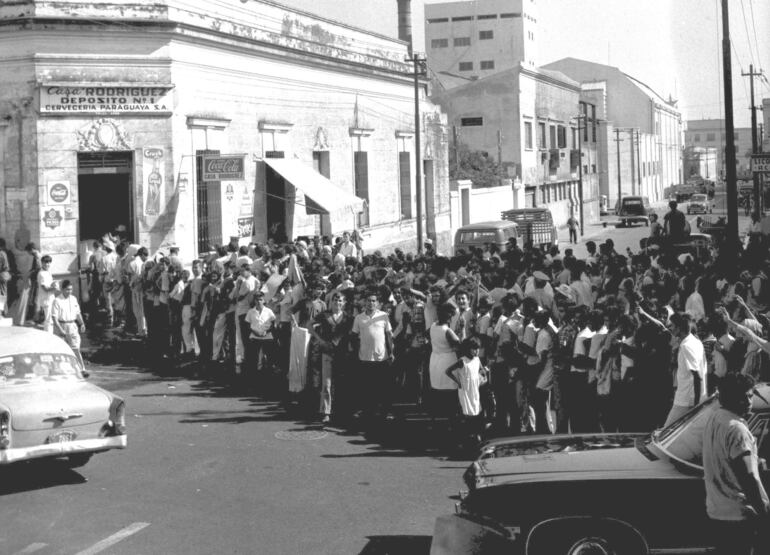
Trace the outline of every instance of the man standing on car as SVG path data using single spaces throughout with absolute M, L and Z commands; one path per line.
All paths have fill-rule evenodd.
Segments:
M 678 205 L 676 201 L 670 201 L 669 204 L 670 211 L 664 216 L 664 229 L 670 244 L 673 244 L 684 241 L 686 235 L 685 231 L 687 223 L 685 215 L 677 209 Z
M 709 417 L 703 433 L 703 460 L 707 513 L 711 521 L 716 551 L 719 555 L 748 555 L 761 552 L 754 549 L 757 531 L 770 513 L 770 503 L 760 477 L 756 441 L 744 418 L 750 414 L 751 402 L 754 392 L 754 380 L 749 376 L 738 374 L 728 374 L 719 384 L 719 407 Z

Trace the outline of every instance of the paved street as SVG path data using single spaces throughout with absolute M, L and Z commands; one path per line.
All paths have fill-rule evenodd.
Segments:
M 278 405 L 255 396 L 243 396 L 214 383 L 178 378 L 162 379 L 138 368 L 95 367 L 91 381 L 124 396 L 128 405 L 129 449 L 95 456 L 88 465 L 77 471 L 34 465 L 0 472 L 4 504 L 1 510 L 0 553 L 30 553 L 70 555 L 90 555 L 102 552 L 116 555 L 163 554 L 427 553 L 435 516 L 452 510 L 465 462 L 448 460 L 433 449 L 415 448 L 436 443 L 425 436 L 403 440 L 399 423 L 381 437 L 366 438 L 358 433 L 320 428 L 287 418 Z M 406 424 L 411 433 L 423 433 L 421 425 Z

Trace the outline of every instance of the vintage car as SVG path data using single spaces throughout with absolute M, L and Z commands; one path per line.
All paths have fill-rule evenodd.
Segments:
M 60 459 L 73 468 L 85 465 L 93 454 L 126 447 L 125 403 L 122 399 L 86 381 L 82 373 L 82 367 L 70 348 L 61 338 L 36 329 L 20 327 L 0 327 L 0 465 L 45 458 Z
M 464 477 L 468 490 L 461 493 L 455 514 L 437 518 L 430 555 L 508 554 L 535 555 L 642 555 L 652 553 L 702 553 L 711 549 L 701 462 L 702 435 L 707 418 L 718 405 L 717 397 L 713 396 L 668 427 L 648 435 L 545 436 L 497 440 L 482 447 L 481 455 L 466 471 Z M 770 458 L 770 386 L 761 383 L 756 389 L 748 425 L 758 441 L 759 457 Z M 767 489 L 770 478 L 765 466 L 760 473 Z
M 615 211 L 620 220 L 615 227 L 623 227 L 630 226 L 635 223 L 643 223 L 649 226 L 650 215 L 654 213 L 648 197 L 644 196 L 623 196 L 616 204 Z
M 458 229 L 455 235 L 454 252 L 457 253 L 462 250 L 469 251 L 474 248 L 484 248 L 485 245 L 493 245 L 497 247 L 498 251 L 505 252 L 509 239 L 519 239 L 517 223 L 509 221 L 491 221 L 466 225 Z
M 712 211 L 708 198 L 706 194 L 693 194 L 690 199 L 687 208 L 687 214 L 702 214 L 711 213 Z
M 519 245 L 521 246 L 525 243 L 531 243 L 533 246 L 548 249 L 553 246 L 558 246 L 558 233 L 550 209 L 546 207 L 533 207 L 529 208 L 512 209 L 501 212 L 501 219 L 514 222 L 518 225 L 518 233 L 520 238 Z

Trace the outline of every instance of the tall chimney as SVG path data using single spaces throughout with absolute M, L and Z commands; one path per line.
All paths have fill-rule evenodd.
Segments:
M 412 37 L 412 25 L 411 0 L 397 0 L 398 6 L 398 39 L 408 42 L 410 52 L 411 54 L 413 48 Z

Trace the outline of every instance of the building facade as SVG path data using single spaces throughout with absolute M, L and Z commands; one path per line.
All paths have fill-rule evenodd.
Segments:
M 720 174 L 718 170 L 718 149 L 714 147 L 697 147 L 689 145 L 685 147 L 683 160 L 685 181 L 700 178 L 706 180 L 715 182 L 720 178 Z
M 441 88 L 450 88 L 462 85 L 469 80 L 483 78 L 498 72 L 523 65 L 531 69 L 537 67 L 537 0 L 474 0 L 425 4 L 425 45 L 428 63 Z
M 723 119 L 703 119 L 701 120 L 688 120 L 685 132 L 685 147 L 690 148 L 712 148 L 716 150 L 716 165 L 719 179 L 723 180 L 725 176 L 725 151 L 726 141 L 725 124 Z M 735 128 L 734 132 L 736 160 L 736 171 L 740 179 L 749 179 L 752 148 L 752 137 L 751 128 Z
M 470 150 L 482 152 L 495 159 L 505 168 L 507 177 L 522 183 L 525 193 L 522 206 L 549 206 L 557 225 L 564 225 L 571 212 L 579 215 L 580 182 L 582 171 L 583 184 L 584 218 L 586 222 L 597 220 L 599 215 L 599 197 L 596 161 L 598 157 L 594 110 L 590 98 L 583 98 L 580 84 L 557 72 L 520 66 L 434 94 L 433 99 L 445 111 L 459 143 Z
M 187 261 L 218 244 L 338 233 L 356 228 L 363 233 L 366 249 L 416 246 L 414 103 L 412 66 L 404 62 L 408 44 L 261 0 L 137 0 L 115 5 L 64 0 L 55 3 L 27 0 L 0 7 L 0 203 L 0 234 L 19 250 L 30 240 L 54 257 L 53 272 L 61 276 L 75 274 L 84 263 L 85 245 L 120 226 L 128 239 L 153 250 L 176 243 Z M 450 244 L 446 117 L 425 98 L 421 103 L 424 217 L 427 233 L 441 244 Z
M 606 157 L 600 166 L 607 169 L 600 174 L 600 193 L 608 197 L 610 206 L 614 206 L 619 197 L 627 195 L 645 195 L 653 202 L 664 200 L 670 187 L 682 182 L 682 166 L 683 132 L 681 115 L 674 100 L 666 100 L 648 86 L 614 67 L 573 58 L 566 58 L 543 66 L 544 68 L 561 72 L 588 89 L 595 91 L 598 105 L 602 106 L 604 115 L 598 126 L 602 136 L 598 144 L 607 145 L 607 149 L 600 149 L 601 155 Z

